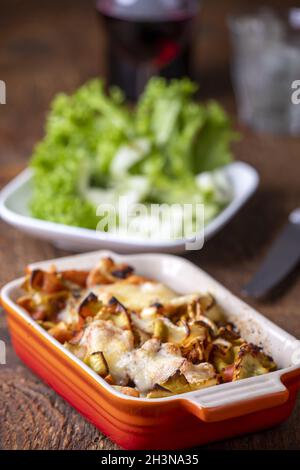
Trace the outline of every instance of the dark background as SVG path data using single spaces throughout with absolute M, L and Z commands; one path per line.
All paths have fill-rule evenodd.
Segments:
M 0 78 L 7 84 L 7 105 L 0 105 L 0 188 L 26 166 L 34 144 L 42 136 L 45 113 L 54 94 L 60 91 L 72 91 L 90 77 L 105 73 L 104 47 L 105 43 L 94 9 L 94 2 L 89 0 L 0 0 Z M 201 98 L 217 98 L 231 114 L 236 125 L 243 134 L 243 139 L 234 146 L 236 158 L 250 163 L 258 169 L 261 179 L 260 188 L 253 198 L 224 230 L 206 244 L 202 252 L 189 254 L 190 258 L 239 296 L 241 288 L 255 272 L 272 241 L 287 219 L 289 212 L 300 204 L 300 139 L 257 134 L 237 124 L 229 71 L 229 43 L 226 22 L 227 15 L 238 9 L 254 9 L 260 5 L 289 6 L 297 2 L 268 1 L 206 0 L 200 13 L 195 41 L 195 55 Z M 17 359 L 10 344 L 4 314 L 0 313 L 0 338 L 7 342 L 7 366 L 0 366 L 0 449 L 111 449 L 117 447 L 106 438 L 37 378 Z M 0 221 L 0 285 L 20 275 L 27 263 L 66 254 L 45 242 L 33 240 Z M 247 300 L 269 318 L 300 339 L 300 272 L 298 268 L 273 298 L 263 301 Z M 211 449 L 300 449 L 300 408 L 298 404 L 290 420 L 275 429 L 210 445 Z

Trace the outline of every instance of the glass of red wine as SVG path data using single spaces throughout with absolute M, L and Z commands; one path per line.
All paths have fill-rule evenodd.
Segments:
M 199 8 L 199 0 L 97 0 L 96 4 L 97 10 L 108 36 L 108 82 L 113 85 L 117 85 L 122 88 L 128 100 L 135 101 L 143 90 L 147 81 L 151 76 L 158 75 L 168 78 L 178 78 L 191 75 L 191 62 L 190 58 L 191 42 L 194 20 Z

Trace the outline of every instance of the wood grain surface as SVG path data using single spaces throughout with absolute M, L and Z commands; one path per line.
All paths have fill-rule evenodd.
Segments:
M 92 0 L 50 0 L 42 2 L 35 0 L 2 0 L 0 7 L 0 79 L 5 80 L 7 87 L 7 104 L 0 106 L 0 187 L 25 167 L 35 142 L 42 136 L 44 117 L 50 101 L 55 93 L 62 90 L 71 91 L 88 78 L 105 72 L 103 47 L 104 39 L 95 16 Z M 258 169 L 261 179 L 260 189 L 229 225 L 199 252 L 189 254 L 189 258 L 211 274 L 239 296 L 241 288 L 255 272 L 273 240 L 287 219 L 289 212 L 300 204 L 300 139 L 259 135 L 240 127 L 243 137 L 234 147 L 236 158 L 250 163 Z M 18 360 L 11 346 L 4 313 L 0 313 L 0 338 L 7 343 L 7 365 L 0 365 L 0 449 L 117 449 L 116 445 L 105 437 L 36 377 Z M 235 119 L 235 106 L 229 79 L 229 49 L 225 16 L 243 2 L 210 0 L 204 7 L 199 20 L 195 51 L 202 97 L 219 99 Z M 22 274 L 25 265 L 30 262 L 59 256 L 66 254 L 44 242 L 35 240 L 0 222 L 0 285 Z M 248 301 L 265 315 L 300 339 L 300 269 L 296 270 L 276 294 L 265 301 Z M 274 429 L 209 445 L 209 449 L 300 449 L 300 407 L 298 402 L 293 414 L 287 422 Z M 251 1 L 252 7 L 263 2 Z M 276 4 L 265 0 L 263 4 Z

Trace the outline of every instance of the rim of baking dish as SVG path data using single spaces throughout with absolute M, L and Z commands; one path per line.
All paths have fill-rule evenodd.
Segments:
M 1 300 L 4 307 L 7 307 L 15 312 L 20 316 L 30 325 L 42 335 L 56 348 L 62 352 L 80 367 L 97 382 L 109 392 L 125 401 L 133 401 L 145 404 L 183 400 L 196 403 L 193 399 L 197 398 L 197 404 L 204 409 L 208 409 L 219 405 L 205 405 L 205 398 L 214 394 L 214 390 L 219 396 L 222 391 L 229 397 L 226 403 L 222 402 L 222 405 L 237 403 L 241 401 L 246 401 L 244 396 L 239 396 L 241 391 L 247 390 L 247 401 L 258 397 L 255 392 L 258 386 L 262 386 L 267 383 L 266 395 L 272 392 L 270 389 L 270 383 L 278 387 L 273 392 L 283 392 L 287 389 L 281 380 L 281 376 L 293 371 L 300 369 L 300 365 L 291 365 L 263 375 L 248 378 L 234 382 L 220 384 L 181 394 L 158 398 L 134 397 L 126 395 L 115 389 L 83 362 L 68 350 L 45 330 L 34 320 L 30 317 L 28 313 L 12 299 L 12 295 L 15 290 L 20 288 L 25 279 L 24 276 L 7 283 L 1 290 Z M 107 250 L 98 250 L 96 251 L 41 261 L 29 264 L 28 267 L 46 267 L 55 264 L 62 264 L 66 261 L 81 259 L 97 256 L 100 257 L 108 256 L 121 259 L 128 262 L 135 259 L 159 257 L 179 260 L 183 263 L 192 266 L 194 269 L 203 270 L 190 261 L 174 255 L 156 253 L 134 254 L 123 255 Z M 296 342 L 299 340 L 281 328 L 237 297 L 205 272 L 206 276 L 214 281 L 218 287 L 222 288 L 230 295 L 246 306 L 251 308 L 257 317 L 262 318 L 264 323 L 268 324 L 272 328 L 276 330 L 278 334 L 283 335 L 287 341 Z M 263 391 L 261 391 L 259 396 L 263 396 Z M 59 269 L 63 269 L 60 265 Z

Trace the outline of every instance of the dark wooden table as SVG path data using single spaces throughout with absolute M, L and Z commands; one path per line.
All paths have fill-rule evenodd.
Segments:
M 104 71 L 101 34 L 94 14 L 93 3 L 86 0 L 52 0 L 41 2 L 37 0 L 2 0 L 0 20 L 0 78 L 7 83 L 7 105 L 0 105 L 0 159 L 1 163 L 0 180 L 1 187 L 25 167 L 34 144 L 42 135 L 44 116 L 52 96 L 60 90 L 71 91 L 88 78 Z M 261 179 L 259 190 L 253 198 L 224 230 L 205 245 L 201 252 L 190 254 L 189 257 L 239 296 L 242 287 L 259 266 L 261 260 L 292 209 L 300 205 L 300 139 L 259 135 L 242 128 L 243 140 L 235 145 L 236 158 L 250 163 L 258 169 Z M 7 364 L 0 367 L 0 449 L 117 449 L 116 445 L 106 438 L 28 370 L 18 359 L 12 349 L 3 312 L 0 314 L 0 338 L 7 343 Z M 210 0 L 204 8 L 197 36 L 196 58 L 204 98 L 213 97 L 219 99 L 234 117 L 235 111 L 228 70 L 229 51 L 225 17 L 239 2 Z M 0 285 L 22 274 L 25 264 L 66 254 L 46 243 L 32 239 L 1 222 L 0 243 L 1 262 L 0 269 Z M 290 419 L 275 429 L 210 445 L 210 449 L 300 449 L 300 407 L 298 403 Z M 298 268 L 276 296 L 264 302 L 248 301 L 265 315 L 300 339 L 300 273 Z

